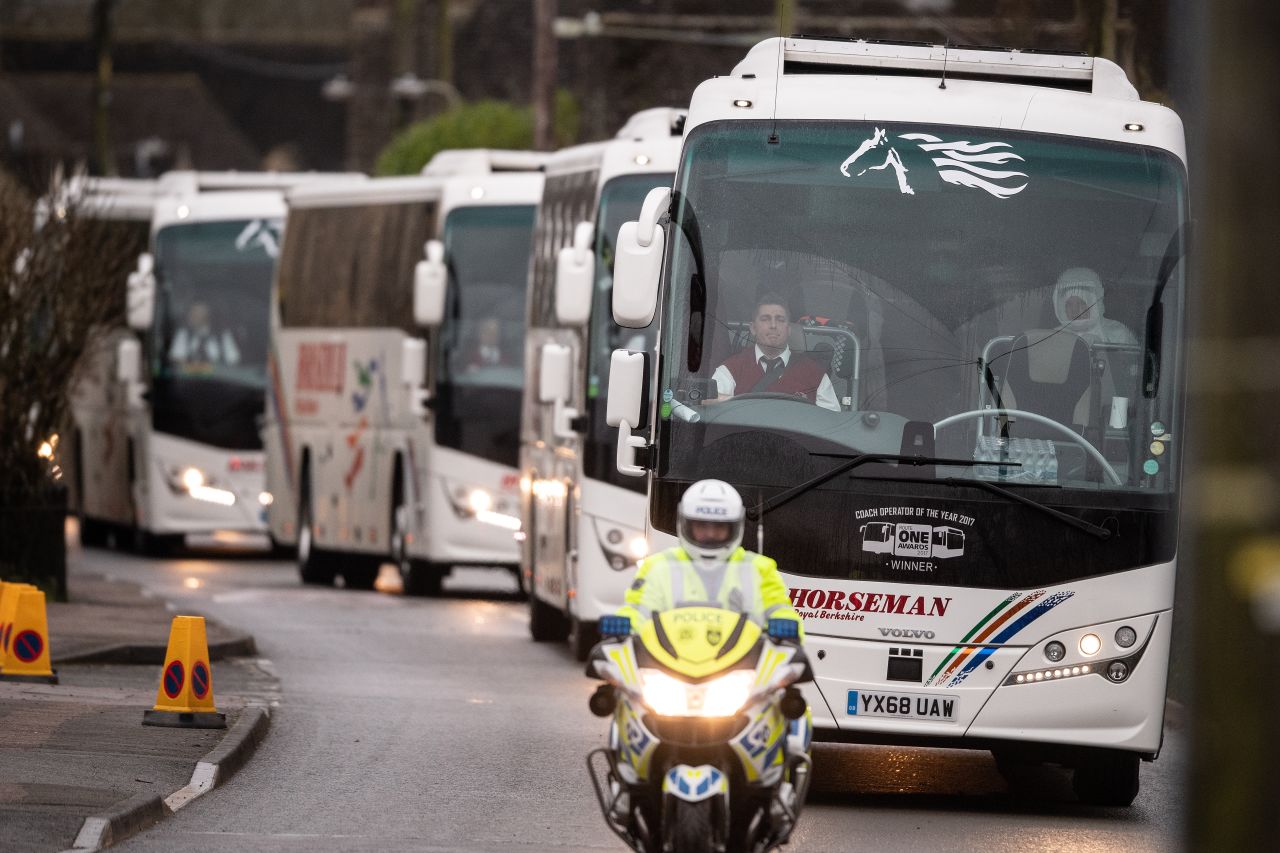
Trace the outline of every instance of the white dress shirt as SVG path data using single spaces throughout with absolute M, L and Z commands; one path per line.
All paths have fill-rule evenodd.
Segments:
M 176 334 L 170 347 L 169 356 L 171 360 L 182 362 L 188 361 L 214 364 L 237 365 L 240 360 L 240 353 L 231 334 L 225 330 L 219 333 L 208 330 L 198 331 L 181 328 Z
M 816 405 L 832 411 L 842 411 L 830 379 L 824 372 L 822 379 L 816 391 Z M 733 397 L 736 390 L 736 381 L 727 367 L 722 364 L 715 371 L 712 378 L 716 381 L 719 396 L 724 397 Z M 791 351 L 789 345 L 780 355 L 784 370 L 789 364 Z M 766 357 L 757 344 L 754 349 L 757 364 Z

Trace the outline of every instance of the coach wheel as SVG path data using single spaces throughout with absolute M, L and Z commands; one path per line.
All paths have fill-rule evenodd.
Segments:
M 1139 791 L 1139 758 L 1132 754 L 1119 753 L 1106 755 L 1086 761 L 1075 768 L 1073 775 L 1073 789 L 1081 802 L 1097 806 L 1126 807 L 1132 804 Z
M 334 582 L 336 573 L 332 558 L 314 545 L 315 532 L 309 483 L 305 480 L 299 504 L 297 558 L 300 579 L 306 584 L 331 586 Z
M 599 640 L 599 636 L 596 623 L 592 620 L 581 620 L 575 617 L 570 617 L 569 632 L 569 645 L 575 660 L 582 662 L 586 661 L 592 649 Z
M 415 596 L 437 597 L 442 594 L 444 577 L 448 574 L 448 567 L 429 561 L 417 559 L 409 559 L 406 569 L 402 570 L 402 578 L 405 594 Z
M 559 642 L 566 639 L 569 628 L 568 622 L 562 612 L 539 598 L 535 579 L 533 586 L 529 593 L 530 611 L 530 632 L 533 640 L 537 642 Z

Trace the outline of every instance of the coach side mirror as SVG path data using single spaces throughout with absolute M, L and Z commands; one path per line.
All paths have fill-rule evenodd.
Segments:
M 571 395 L 573 362 L 571 349 L 564 345 L 549 342 L 543 345 L 540 354 L 538 391 L 540 402 L 553 405 L 553 431 L 556 437 L 564 439 L 574 438 L 576 433 L 569 424 L 580 414 L 576 409 L 567 405 Z
M 444 246 L 440 240 L 430 240 L 425 245 L 424 260 L 418 262 L 415 268 L 414 289 L 414 319 L 419 326 L 434 327 L 439 325 L 443 319 L 447 281 L 447 270 L 444 260 Z
M 413 414 L 421 417 L 426 411 L 425 403 L 429 393 L 423 386 L 426 380 L 427 356 L 427 342 L 420 338 L 406 338 L 402 341 L 401 354 L 401 383 L 408 398 L 408 405 Z
M 611 356 L 606 415 L 606 423 L 619 429 L 616 457 L 616 465 L 619 472 L 629 476 L 644 476 L 647 469 L 637 463 L 637 451 L 647 451 L 648 443 L 644 438 L 633 436 L 631 432 L 641 426 L 646 414 L 645 398 L 649 371 L 647 354 L 616 349 Z
M 127 281 L 127 316 L 129 327 L 137 331 L 145 331 L 151 328 L 154 317 L 156 281 L 154 270 L 154 259 L 152 255 L 144 252 L 139 255 L 136 269 L 129 274 Z
M 619 230 L 616 246 L 612 303 L 614 317 L 618 325 L 629 328 L 643 328 L 650 325 L 656 312 L 665 242 L 665 233 L 658 223 L 670 206 L 671 192 L 670 188 L 660 187 L 650 191 L 646 197 L 638 220 L 624 223 Z
M 573 245 L 560 250 L 557 257 L 555 285 L 555 311 L 558 324 L 574 327 L 584 325 L 590 317 L 595 271 L 595 261 L 592 249 L 594 230 L 592 223 L 583 221 L 575 227 Z
M 130 335 L 118 341 L 116 349 L 116 379 L 123 387 L 128 405 L 133 408 L 141 407 L 143 401 L 142 364 L 141 343 Z
M 554 343 L 545 343 L 541 350 L 539 370 L 539 400 L 543 403 L 551 403 L 567 400 L 570 394 L 572 355 L 569 347 Z

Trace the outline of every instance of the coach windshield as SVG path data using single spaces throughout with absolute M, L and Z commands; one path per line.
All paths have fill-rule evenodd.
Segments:
M 271 282 L 279 247 L 281 223 L 277 220 L 248 219 L 171 225 L 160 230 L 155 237 L 158 296 L 151 356 L 152 371 L 151 404 L 156 430 L 229 449 L 260 448 L 255 419 L 263 409 Z
M 445 320 L 439 333 L 442 364 L 436 400 L 436 438 L 441 445 L 512 466 L 517 465 L 520 404 L 524 378 L 524 310 L 535 207 L 528 205 L 462 207 L 451 212 L 445 220 L 444 237 L 449 286 Z

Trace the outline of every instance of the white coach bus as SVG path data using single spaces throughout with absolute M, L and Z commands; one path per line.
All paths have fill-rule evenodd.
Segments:
M 264 435 L 268 450 L 269 523 L 273 539 L 296 546 L 302 581 L 327 584 L 341 574 L 347 587 L 371 588 L 383 561 L 396 563 L 409 594 L 439 594 L 443 578 L 457 565 L 518 567 L 518 431 L 523 379 L 525 289 L 534 218 L 542 190 L 541 154 L 477 150 L 442 153 L 417 177 L 375 179 L 346 186 L 300 188 L 289 195 L 289 223 L 277 279 L 272 346 L 272 393 Z
M 615 431 L 603 420 L 609 361 L 613 349 L 632 344 L 637 333 L 617 327 L 611 314 L 613 239 L 622 223 L 638 216 L 642 200 L 652 188 L 672 185 L 685 113 L 668 107 L 639 112 L 610 140 L 571 147 L 551 155 L 546 167 L 546 185 L 535 231 L 535 255 L 531 266 L 521 439 L 523 582 L 529 592 L 531 635 L 537 641 L 568 640 L 581 660 L 597 640 L 596 620 L 620 607 L 638 560 L 646 554 L 645 482 L 619 474 L 614 463 Z
M 175 172 L 160 177 L 145 213 L 139 194 L 120 182 L 99 182 L 100 194 L 113 197 L 102 209 L 149 229 L 149 247 L 122 292 L 130 333 L 122 329 L 96 357 L 72 404 L 75 433 L 70 466 L 84 544 L 103 544 L 112 530 L 129 534 L 139 551 L 160 554 L 182 545 L 187 534 L 236 535 L 265 532 L 262 449 L 258 432 L 265 385 L 269 295 L 284 208 L 282 188 L 316 176 L 269 173 L 213 173 Z
M 650 523 L 670 533 L 683 488 L 706 476 L 735 483 L 749 506 L 746 545 L 777 558 L 804 622 L 817 682 L 808 694 L 815 722 L 829 737 L 854 741 L 992 749 L 1000 761 L 1049 761 L 1074 769 L 1075 792 L 1085 802 L 1127 806 L 1139 791 L 1139 761 L 1160 753 L 1174 595 L 1184 385 L 1187 176 L 1183 129 L 1177 114 L 1141 99 L 1116 64 L 1085 56 L 789 37 L 759 43 L 729 76 L 704 82 L 693 95 L 675 189 L 654 191 L 618 236 L 613 309 L 621 326 L 659 328 L 658 354 L 615 352 L 609 391 L 609 420 L 619 425 L 619 468 L 649 478 Z

